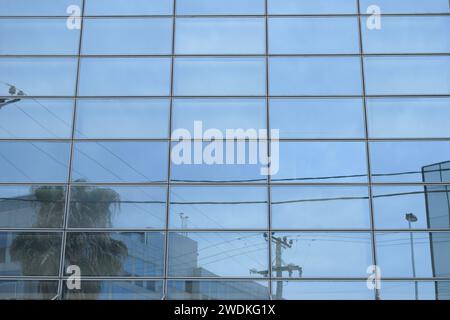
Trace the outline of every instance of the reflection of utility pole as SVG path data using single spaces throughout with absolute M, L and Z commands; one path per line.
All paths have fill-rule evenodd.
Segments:
M 411 231 L 413 222 L 417 222 L 418 218 L 412 213 L 406 213 L 405 218 L 408 222 L 409 227 L 410 231 L 410 245 L 411 251 L 412 267 L 412 271 L 414 280 L 415 292 L 415 300 L 418 300 L 418 284 L 415 278 L 416 278 L 415 257 L 414 245 L 413 240 L 413 234 Z
M 8 93 L 12 96 L 17 97 L 24 96 L 24 92 L 20 90 L 18 92 L 15 86 L 8 84 L 4 83 L 9 87 Z M 8 98 L 0 98 L 0 109 L 9 104 L 11 104 L 17 102 L 21 100 L 20 98 L 6 99 Z
M 187 219 L 188 221 L 189 217 L 190 216 L 184 216 L 186 215 L 182 212 L 178 213 L 176 213 L 180 216 L 181 224 L 181 229 L 187 229 L 188 225 Z M 187 236 L 187 233 L 183 233 L 183 235 Z
M 292 277 L 294 271 L 298 271 L 298 277 L 302 277 L 302 269 L 299 265 L 289 264 L 283 266 L 282 253 L 282 249 L 287 249 L 292 248 L 293 242 L 292 240 L 288 240 L 287 237 L 275 237 L 272 232 L 271 240 L 275 245 L 275 265 L 271 267 L 273 272 L 276 272 L 276 277 L 280 280 L 277 280 L 276 293 L 276 299 L 282 299 L 283 295 L 283 280 L 279 279 L 283 277 L 283 272 L 287 271 L 290 277 Z M 260 274 L 266 276 L 270 273 L 268 270 L 259 271 L 252 269 L 249 273 Z M 264 237 L 266 241 L 269 241 L 269 235 L 266 233 L 264 233 Z

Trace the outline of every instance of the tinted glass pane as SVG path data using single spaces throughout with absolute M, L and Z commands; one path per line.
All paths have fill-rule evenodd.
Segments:
M 293 278 L 324 277 L 366 277 L 366 273 L 367 267 L 371 265 L 371 241 L 369 233 L 275 233 L 272 237 L 272 252 L 276 255 L 277 250 L 276 246 L 277 241 L 286 242 L 292 247 L 282 251 L 284 263 L 290 265 L 295 268 L 292 276 Z M 288 272 L 278 272 L 273 270 L 273 277 L 288 277 Z
M 52 100 L 17 98 L 13 97 L 0 102 L 0 138 L 70 138 L 72 130 L 73 104 L 72 100 Z
M 83 26 L 83 54 L 170 54 L 172 43 L 172 19 L 159 18 L 155 19 L 150 19 L 85 19 Z
M 106 182 L 147 182 L 162 181 L 166 180 L 167 170 L 167 143 L 163 142 L 86 142 L 84 143 L 75 143 L 74 148 L 73 171 L 72 176 L 73 181 Z
M 360 62 L 358 58 L 338 57 L 331 58 L 313 57 L 278 57 L 274 58 L 270 58 L 269 64 L 270 84 L 270 95 L 357 95 L 361 94 L 361 77 Z
M 268 202 L 267 198 L 268 192 L 266 187 L 230 187 L 208 186 L 200 187 L 195 186 L 193 187 L 171 187 L 170 214 L 170 228 L 177 229 L 194 229 L 198 228 L 207 229 L 263 229 L 268 227 Z
M 66 182 L 67 178 L 70 146 L 68 143 L 50 142 L 0 142 L 0 182 Z
M 77 105 L 77 129 L 75 133 L 78 138 L 168 138 L 169 112 L 169 108 L 170 104 L 169 100 L 143 100 L 139 99 L 101 100 L 78 100 Z
M 409 281 L 396 282 L 392 281 L 384 281 L 381 283 L 380 298 L 383 300 L 448 300 L 449 282 L 444 281 L 440 282 L 424 281 L 419 281 L 415 282 Z
M 214 281 L 168 281 L 168 299 L 171 300 L 269 300 L 269 291 L 267 282 L 259 281 L 222 281 L 218 280 Z
M 270 53 L 275 54 L 293 54 L 302 53 L 307 54 L 322 53 L 359 53 L 358 23 L 357 18 L 271 18 L 269 21 L 269 43 Z
M 194 14 L 198 15 L 205 14 L 223 14 L 221 15 L 231 14 L 235 15 L 242 14 L 265 14 L 265 0 L 185 0 L 177 2 L 177 14 L 187 14 L 185 15 Z
M 338 282 L 324 281 L 320 282 L 302 281 L 289 281 L 285 282 L 272 282 L 272 289 L 274 292 L 272 295 L 273 299 L 282 300 L 374 300 L 374 291 L 367 288 L 366 282 L 344 282 L 340 281 Z M 283 286 L 282 296 L 277 296 L 276 291 L 277 286 Z
M 268 6 L 269 14 L 333 14 L 356 13 L 357 11 L 356 2 L 352 0 L 268 0 Z
M 38 1 L 22 0 L 0 0 L 0 6 L 2 9 L 0 15 L 11 15 L 22 16 L 20 15 L 29 16 L 41 15 L 46 16 L 64 16 L 68 15 L 67 8 L 72 5 L 76 5 L 81 7 L 81 0 L 42 0 Z
M 333 182 L 367 182 L 366 152 L 364 143 L 360 142 L 280 142 L 280 165 L 279 172 L 272 177 L 272 181 L 293 182 L 316 182 L 320 183 Z
M 66 19 L 2 19 L 0 22 L 0 38 L 3 40 L 0 44 L 0 54 L 77 54 L 79 42 L 79 30 L 71 30 L 66 27 Z
M 450 38 L 447 31 L 450 29 L 450 17 L 446 16 L 436 16 L 410 17 L 383 17 L 381 29 L 376 29 L 362 28 L 363 33 L 364 49 L 365 53 L 443 53 L 450 52 Z
M 87 0 L 86 3 L 85 14 L 88 15 L 171 15 L 173 12 L 173 4 L 174 0 L 129 0 L 125 1 L 119 0 Z
M 425 1 L 421 0 L 409 0 L 401 1 L 381 0 L 377 0 L 376 4 L 382 9 L 382 13 L 445 13 L 450 11 L 450 7 L 447 0 L 429 0 Z M 361 12 L 365 12 L 367 7 L 374 4 L 372 0 L 360 0 Z
M 268 256 L 268 244 L 262 233 L 216 233 L 170 233 L 169 238 L 169 275 L 181 277 L 218 277 L 249 276 L 249 270 L 254 269 L 263 269 L 267 270 Z M 263 277 L 259 274 L 250 274 L 250 277 Z
M 73 58 L 0 58 L 0 73 L 1 77 L 0 88 L 0 95 L 7 96 L 11 95 L 50 96 L 74 96 L 77 65 L 77 59 Z
M 369 57 L 365 58 L 365 72 L 367 93 L 372 95 L 393 94 L 401 95 L 414 94 L 450 94 L 450 56 L 430 56 L 426 57 L 422 56 L 400 56 L 398 57 Z
M 212 54 L 216 53 L 223 54 L 265 54 L 265 19 L 247 18 L 248 19 L 238 18 L 207 18 L 185 19 L 179 18 L 176 23 L 177 28 L 176 33 L 176 52 L 179 54 Z
M 0 232 L 0 251 L 3 255 L 0 258 L 0 276 L 53 276 L 58 275 L 61 250 L 61 233 L 32 233 L 28 232 L 24 233 L 12 232 Z
M 270 113 L 271 129 L 280 129 L 280 138 L 360 138 L 364 137 L 364 118 L 362 100 L 358 99 L 270 99 Z
M 163 281 L 157 281 L 142 280 L 134 281 L 105 281 L 87 280 L 85 281 L 81 281 L 81 290 L 69 290 L 67 286 L 63 286 L 63 298 L 66 300 L 162 300 Z
M 6 280 L 2 280 L 0 283 L 0 299 L 5 300 L 49 300 L 53 298 L 57 295 L 58 287 L 58 281 L 34 281 Z
M 44 228 L 53 228 L 62 227 L 65 204 L 65 187 L 61 186 L 49 187 L 51 186 L 0 186 L 0 227 L 4 227 L 8 228 L 13 227 L 19 228 L 23 227 Z
M 427 98 L 405 99 L 392 99 L 368 99 L 367 103 L 369 120 L 369 128 L 370 136 L 376 138 L 429 138 L 450 137 L 450 127 L 447 122 L 450 117 L 450 99 L 446 98 Z
M 444 165 L 450 161 L 450 142 L 444 141 L 419 141 L 415 142 L 371 142 L 372 174 L 374 182 L 420 182 L 424 181 L 435 182 L 450 182 L 449 168 Z M 436 167 L 436 164 L 442 163 L 443 167 Z M 436 176 L 440 179 L 436 180 Z
M 247 95 L 265 95 L 265 79 L 266 77 L 265 62 L 264 58 L 179 58 L 175 60 L 174 91 L 175 95 L 188 96 L 202 95 L 206 96 Z
M 85 276 L 162 276 L 163 270 L 163 264 L 165 236 L 161 233 L 85 233 L 68 233 L 66 242 L 65 261 L 66 266 L 71 265 L 78 265 Z
M 261 99 L 182 99 L 177 99 L 173 101 L 172 130 L 181 129 L 189 130 L 190 134 L 194 139 L 194 122 L 200 120 L 204 131 L 211 129 L 219 129 L 225 137 L 227 129 L 240 129 L 247 130 L 252 129 L 257 130 L 266 128 L 266 107 L 265 100 Z
M 348 229 L 352 228 L 359 229 L 370 228 L 370 216 L 367 187 L 273 187 L 272 188 L 272 229 Z
M 164 187 L 111 186 L 100 187 L 88 186 L 80 186 L 71 188 L 71 197 L 69 223 L 69 227 L 78 228 L 118 228 L 122 229 L 127 228 L 157 228 L 161 229 L 165 227 L 166 205 L 166 188 Z
M 170 74 L 171 58 L 85 58 L 81 60 L 80 73 L 79 94 L 87 96 L 157 96 L 168 95 L 170 92 Z

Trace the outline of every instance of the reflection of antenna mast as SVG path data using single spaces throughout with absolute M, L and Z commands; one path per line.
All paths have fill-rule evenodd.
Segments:
M 188 221 L 187 221 L 189 218 L 189 216 L 184 216 L 186 215 L 182 212 L 178 213 L 176 213 L 180 216 L 181 224 L 181 229 L 187 229 L 188 225 Z M 184 233 L 184 235 L 187 235 L 187 233 Z

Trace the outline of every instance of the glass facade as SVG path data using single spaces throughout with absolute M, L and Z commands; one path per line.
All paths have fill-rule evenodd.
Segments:
M 0 299 L 238 299 L 246 300 L 291 299 L 364 299 L 446 300 L 450 298 L 450 9 L 449 0 L 126 0 L 0 0 Z M 259 158 L 278 162 L 273 174 L 262 174 Z M 80 287 L 69 287 L 75 265 L 81 272 Z M 223 143 L 210 147 L 228 130 L 241 130 L 242 135 L 226 136 Z M 376 288 L 370 287 L 373 266 L 379 267 Z

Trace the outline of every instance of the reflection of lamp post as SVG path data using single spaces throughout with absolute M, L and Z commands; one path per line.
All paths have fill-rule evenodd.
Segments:
M 417 222 L 418 218 L 412 213 L 406 213 L 405 218 L 408 222 L 409 227 L 410 231 L 410 240 L 411 250 L 412 268 L 415 290 L 415 300 L 418 300 L 418 284 L 416 280 L 415 281 L 416 276 L 415 261 L 415 256 L 413 240 L 413 234 L 411 231 L 412 227 L 412 223 Z

